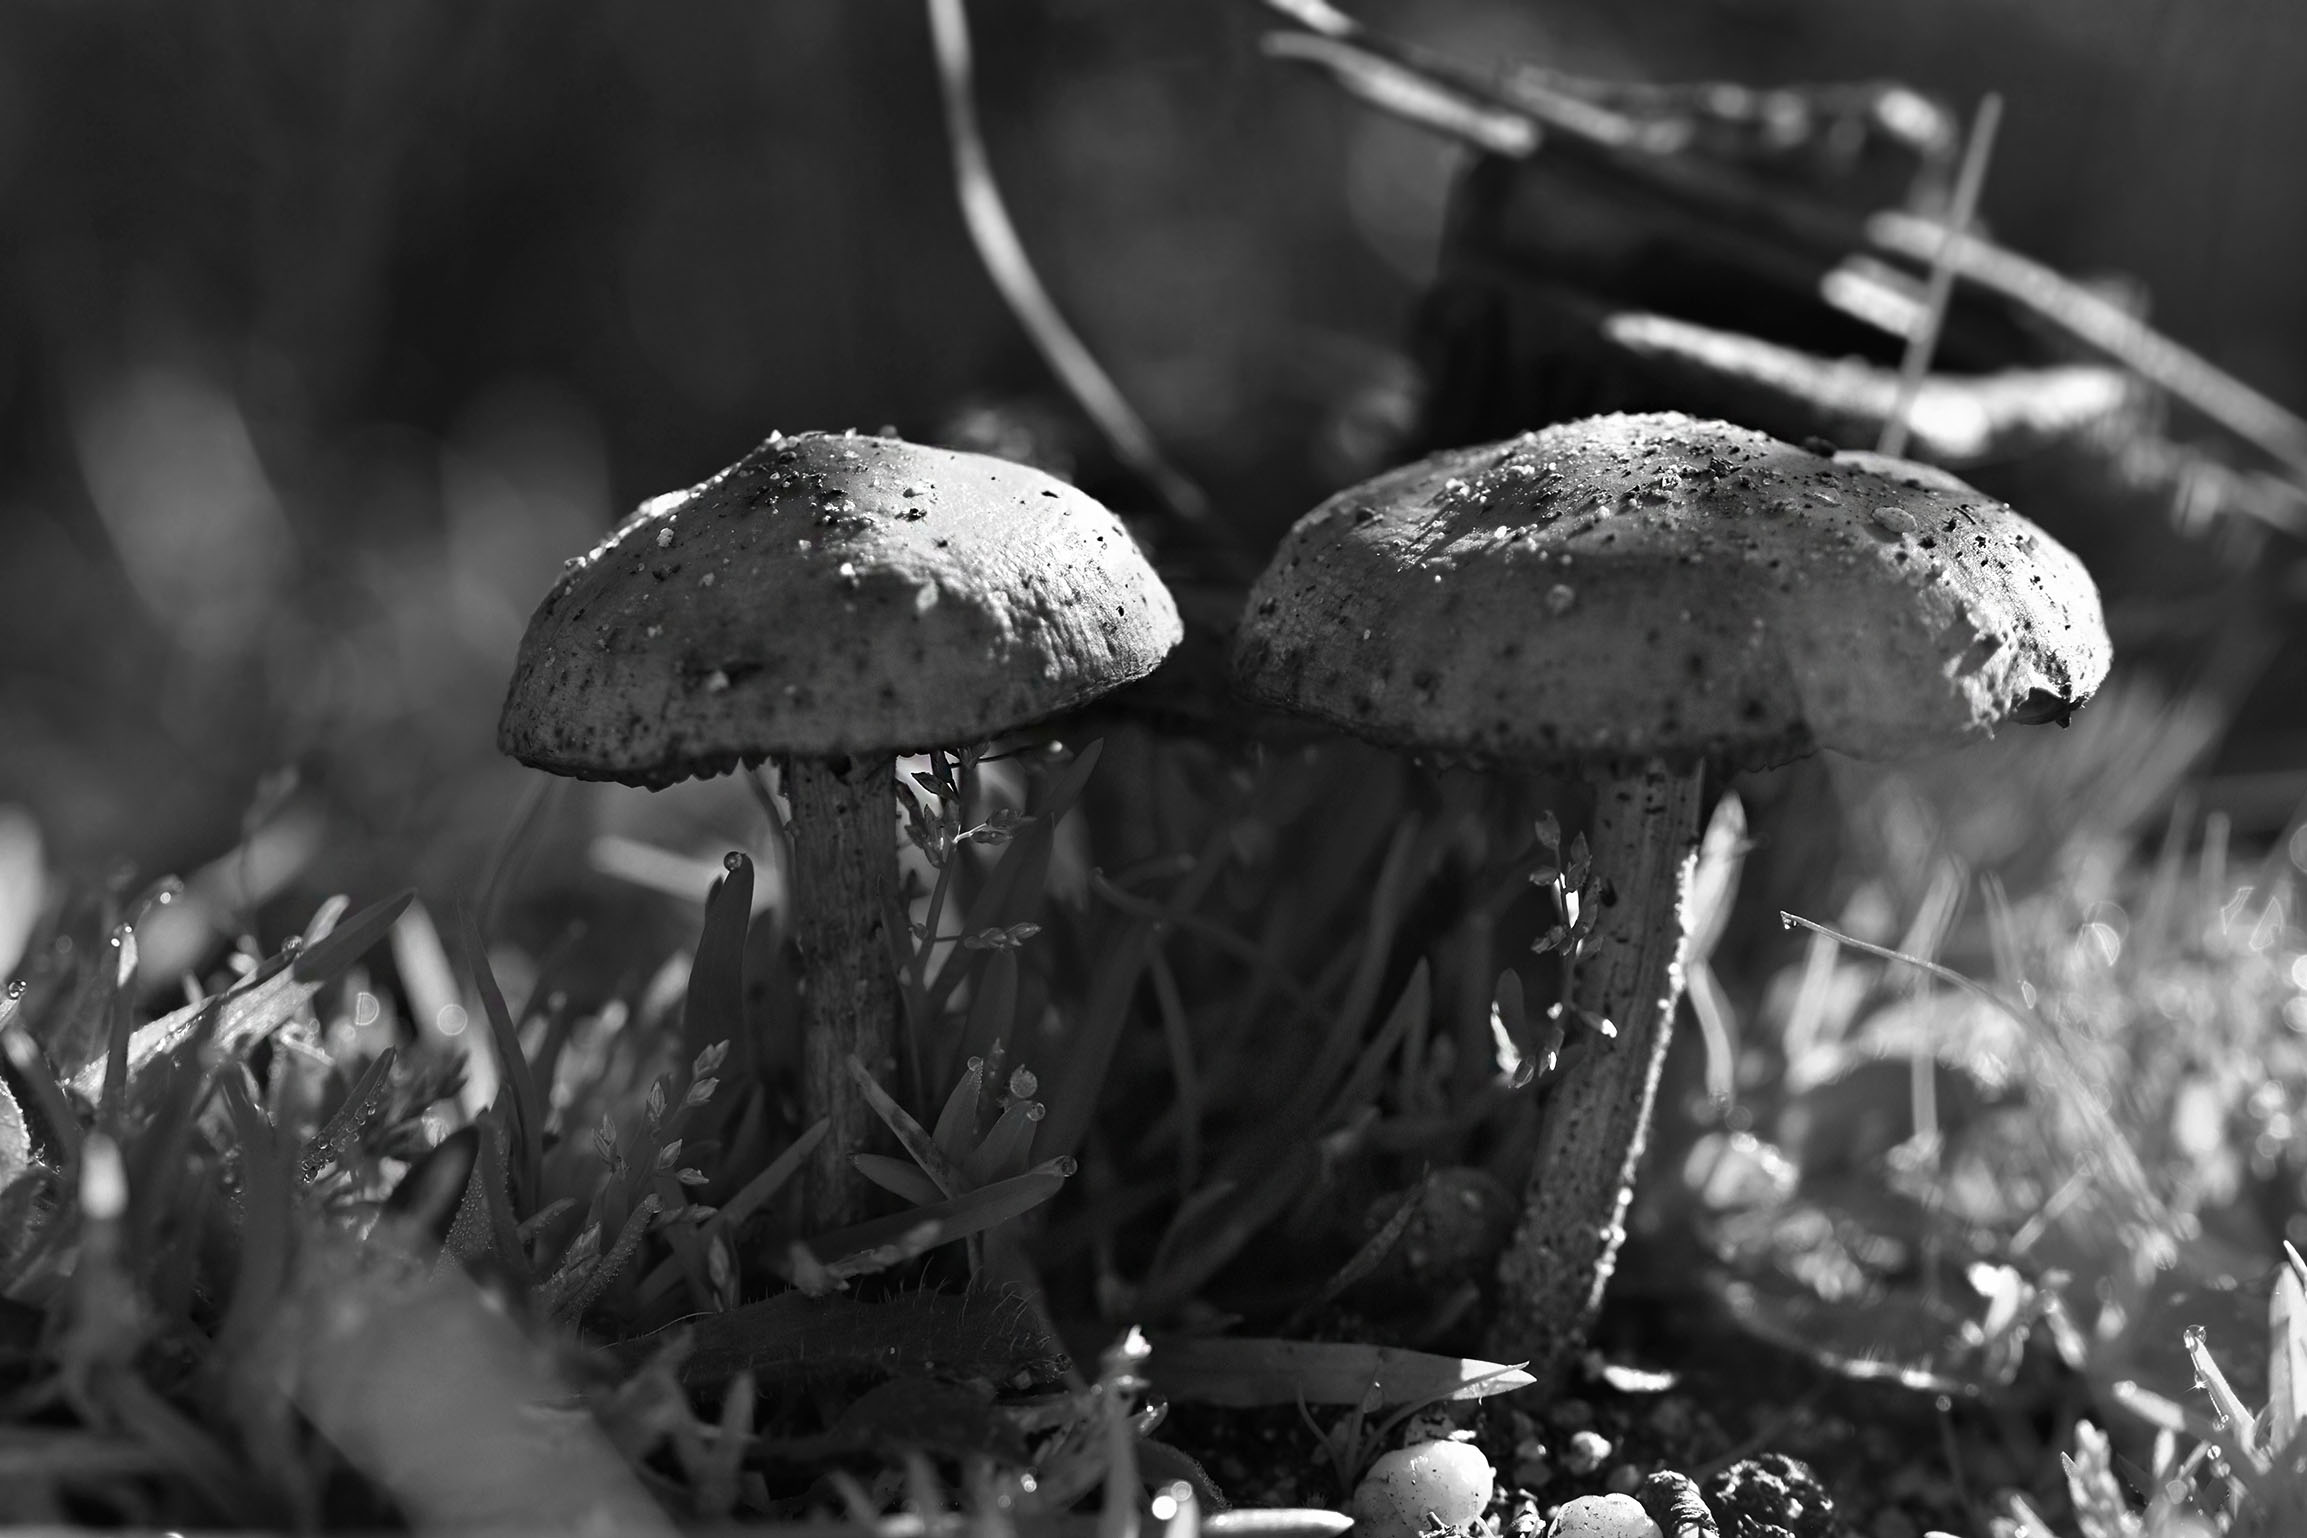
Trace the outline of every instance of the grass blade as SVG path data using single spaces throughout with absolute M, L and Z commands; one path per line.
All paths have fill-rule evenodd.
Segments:
M 382 1108 L 398 1049 L 388 1045 L 371 1061 L 335 1113 L 309 1141 L 299 1163 L 299 1178 L 308 1183 L 334 1163 L 342 1161 L 367 1125 Z
M 2270 1452 L 2279 1452 L 2295 1439 L 2303 1416 L 2307 1414 L 2307 1289 L 2303 1289 L 2297 1273 L 2288 1265 L 2278 1271 L 2270 1302 L 2269 1395 L 2267 1444 Z
M 459 913 L 468 964 L 487 1017 L 499 1064 L 500 1080 L 511 1101 L 509 1135 L 511 1148 L 510 1197 L 516 1219 L 533 1212 L 541 1188 L 541 1168 L 546 1115 L 545 1106 L 513 1020 L 489 962 L 483 938 L 470 910 Z
M 809 1250 L 836 1271 L 846 1263 L 865 1261 L 867 1269 L 878 1269 L 945 1243 L 993 1228 L 1038 1206 L 1057 1194 L 1070 1172 L 1071 1160 L 1051 1160 L 1025 1173 L 954 1198 L 816 1236 L 807 1241 Z
M 1528 1386 L 1536 1380 L 1518 1368 L 1495 1363 L 1357 1343 L 1295 1341 L 1253 1338 L 1156 1336 L 1147 1376 L 1175 1400 L 1239 1407 L 1303 1404 L 1363 1405 L 1374 1394 L 1379 1405 L 1478 1399 Z
M 753 862 L 743 853 L 732 852 L 723 859 L 725 874 L 714 882 L 706 897 L 704 920 L 690 972 L 683 1013 L 684 1059 L 691 1061 L 716 1042 L 727 1042 L 733 1075 L 741 1083 L 753 1083 L 759 1073 L 758 1054 L 744 1018 L 743 958 L 751 918 L 755 879 Z
M 288 969 L 298 982 L 317 987 L 333 980 L 387 935 L 416 894 L 409 888 L 371 905 L 303 948 L 291 961 Z

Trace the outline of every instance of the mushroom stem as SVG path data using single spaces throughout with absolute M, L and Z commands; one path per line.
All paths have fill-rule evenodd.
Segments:
M 1601 904 L 1597 921 L 1580 948 L 1570 1004 L 1613 1023 L 1614 1037 L 1573 1026 L 1558 1077 L 1544 1103 L 1540 1143 L 1513 1238 L 1501 1259 L 1491 1353 L 1499 1360 L 1522 1360 L 1546 1391 L 1559 1389 L 1594 1324 L 1614 1265 L 1680 995 L 1684 906 L 1696 854 L 1703 771 L 1674 769 L 1654 758 L 1638 773 L 1600 781 L 1588 837 L 1593 883 L 1588 900 Z
M 877 1118 L 845 1066 L 852 1053 L 878 1076 L 889 1069 L 898 999 L 887 922 L 899 904 L 893 831 L 895 787 L 893 761 L 884 755 L 826 759 L 796 756 L 783 763 L 784 786 L 791 806 L 794 937 L 800 965 L 805 1115 L 828 1120 L 828 1133 L 813 1152 L 804 1191 L 805 1221 L 816 1230 L 860 1221 L 862 1189 L 850 1158 L 869 1140 Z

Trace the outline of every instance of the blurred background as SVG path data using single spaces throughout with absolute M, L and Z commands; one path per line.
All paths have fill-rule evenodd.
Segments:
M 0 856 L 86 873 L 204 869 L 247 898 L 412 884 L 444 898 L 465 894 L 534 777 L 494 754 L 494 716 L 522 624 L 558 570 L 639 498 L 704 478 L 776 428 L 894 426 L 909 435 L 1030 444 L 1128 512 L 1160 517 L 1066 404 L 985 278 L 958 219 L 923 13 L 914 4 L 418 0 L 357 7 L 24 1 L 0 16 L 0 807 Z M 1006 0 L 973 11 L 990 152 L 1025 239 L 1061 306 L 1231 529 L 1256 550 L 1325 492 L 1384 463 L 1416 417 L 1410 319 L 1434 266 L 1456 147 L 1348 101 L 1326 80 L 1259 56 L 1272 17 L 1248 1 Z M 1989 88 L 2008 99 L 1984 215 L 2003 242 L 2074 274 L 2126 277 L 2164 329 L 2296 410 L 2307 404 L 2307 221 L 2295 154 L 2307 140 L 2307 10 L 2275 0 L 1563 0 L 1392 0 L 1355 7 L 1363 19 L 1477 64 L 1516 58 L 1617 81 L 1905 79 L 1966 111 Z M 2057 529 L 2106 571 L 2111 607 L 2167 640 L 2179 674 L 2222 666 L 2201 610 L 2233 576 L 2204 540 L 2128 524 Z M 2293 600 L 2219 759 L 2241 823 L 2281 826 L 2307 760 Z M 712 824 L 749 827 L 752 811 L 727 782 L 660 794 L 586 786 L 558 802 L 546 860 L 588 825 L 704 852 Z M 2263 566 L 2297 561 L 2279 540 L 2246 553 Z

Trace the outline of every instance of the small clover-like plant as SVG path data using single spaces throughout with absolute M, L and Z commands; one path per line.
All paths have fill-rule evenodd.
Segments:
M 1614 1025 L 1605 1017 L 1571 1003 L 1582 947 L 1596 927 L 1602 908 L 1594 889 L 1592 864 L 1585 834 L 1574 835 L 1565 850 L 1557 817 L 1549 810 L 1536 819 L 1534 833 L 1541 857 L 1529 877 L 1531 884 L 1551 894 L 1559 917 L 1531 943 L 1533 954 L 1560 953 L 1562 974 L 1559 1000 L 1548 1009 L 1549 1029 L 1537 1059 L 1550 1064 L 1559 1048 L 1567 1021 L 1573 1019 L 1607 1037 L 1616 1035 Z

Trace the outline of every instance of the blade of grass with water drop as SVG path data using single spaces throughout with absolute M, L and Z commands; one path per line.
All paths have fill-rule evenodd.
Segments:
M 218 1052 L 235 1057 L 285 1024 L 324 986 L 339 975 L 388 932 L 414 896 L 405 891 L 363 910 L 316 942 L 291 953 L 280 953 L 217 998 L 187 1005 L 136 1030 L 129 1038 L 126 1068 L 131 1080 L 159 1057 L 180 1045 L 199 1023 L 203 1011 L 213 1006 L 223 1010 L 214 1037 Z M 70 1088 L 91 1101 L 104 1094 L 108 1073 L 101 1059 L 70 1077 Z
M 309 1184 L 331 1165 L 342 1161 L 370 1122 L 383 1107 L 398 1049 L 388 1045 L 374 1058 L 348 1092 L 343 1102 L 307 1144 L 299 1162 L 299 1177 Z

